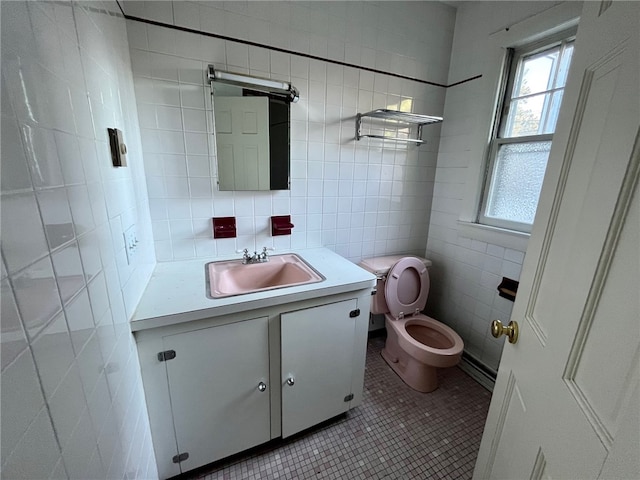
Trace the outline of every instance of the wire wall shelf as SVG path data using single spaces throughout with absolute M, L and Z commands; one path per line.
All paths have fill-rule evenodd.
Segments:
M 373 138 L 387 140 L 391 140 L 419 144 L 426 143 L 422 139 L 422 126 L 430 124 L 441 123 L 444 118 L 433 116 L 383 109 L 378 109 L 362 114 L 358 113 L 356 117 L 356 140 L 363 138 Z M 379 119 L 385 121 L 390 121 L 396 124 L 411 126 L 417 126 L 417 133 L 416 138 L 410 138 L 390 137 L 382 135 L 372 134 L 361 134 L 362 119 L 367 117 Z

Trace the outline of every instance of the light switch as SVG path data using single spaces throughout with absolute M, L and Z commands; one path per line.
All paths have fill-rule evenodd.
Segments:
M 123 233 L 125 245 L 125 251 L 127 256 L 127 260 L 128 264 L 131 264 L 136 253 L 137 249 L 138 242 L 135 225 L 132 225 Z

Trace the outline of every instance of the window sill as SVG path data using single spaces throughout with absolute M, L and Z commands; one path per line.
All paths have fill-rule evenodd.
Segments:
M 519 251 L 526 252 L 530 234 L 522 232 L 475 223 L 458 220 L 458 231 L 460 235 L 488 243 Z

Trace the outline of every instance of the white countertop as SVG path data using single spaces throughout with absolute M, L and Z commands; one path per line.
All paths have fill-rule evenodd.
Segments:
M 283 288 L 217 299 L 208 298 L 206 292 L 205 265 L 212 261 L 236 259 L 241 255 L 222 257 L 202 258 L 195 260 L 158 263 L 130 322 L 132 331 L 136 331 L 190 321 L 247 311 L 263 307 L 288 303 L 374 287 L 375 276 L 326 248 L 311 249 L 277 253 L 296 253 L 326 278 L 323 282 Z

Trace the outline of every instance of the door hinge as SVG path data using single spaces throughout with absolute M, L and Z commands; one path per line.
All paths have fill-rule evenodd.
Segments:
M 352 400 L 354 398 L 354 394 L 350 393 L 350 394 L 344 397 L 344 402 L 348 402 Z
M 175 358 L 176 354 L 175 350 L 166 350 L 168 351 L 158 352 L 157 357 L 160 362 L 165 361 L 167 361 Z
M 177 455 L 172 458 L 173 463 L 179 463 L 184 461 L 188 459 L 189 458 L 189 454 L 188 452 L 184 452 Z
M 351 311 L 350 310 L 349 316 L 352 318 L 358 317 L 360 314 L 360 309 L 356 309 Z

